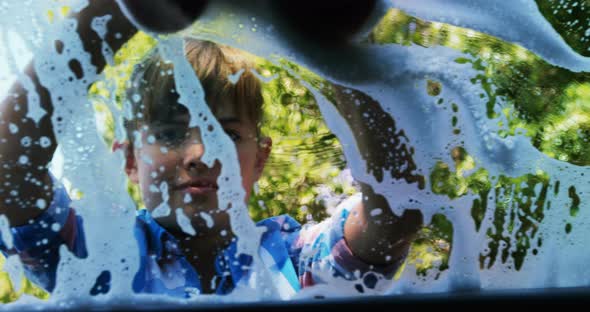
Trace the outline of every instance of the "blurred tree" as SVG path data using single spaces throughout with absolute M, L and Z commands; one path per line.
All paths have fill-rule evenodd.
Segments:
M 368 43 L 432 46 L 441 45 L 465 52 L 466 56 L 455 61 L 470 66 L 478 72 L 471 82 L 482 87 L 482 104 L 486 105 L 487 117 L 497 121 L 502 129 L 499 134 L 504 137 L 518 133 L 529 136 L 534 146 L 549 156 L 578 165 L 590 165 L 590 147 L 588 143 L 590 131 L 590 75 L 586 73 L 575 73 L 551 65 L 524 48 L 475 31 L 440 23 L 424 21 L 397 10 L 390 10 L 367 39 Z M 458 146 L 451 150 L 455 170 L 451 171 L 449 164 L 439 161 L 430 174 L 430 186 L 434 193 L 447 195 L 450 199 L 464 196 L 470 193 L 478 195 L 471 208 L 471 214 L 478 229 L 486 231 L 491 239 L 489 246 L 482 251 L 480 262 L 482 268 L 492 266 L 497 258 L 503 263 L 511 262 L 517 271 L 528 254 L 535 255 L 542 244 L 541 238 L 535 236 L 537 224 L 543 220 L 543 210 L 549 208 L 547 189 L 552 186 L 558 191 L 559 183 L 556 176 L 552 180 L 542 172 L 533 173 L 520 177 L 490 177 L 487 170 L 475 161 L 462 146 Z M 581 54 L 588 55 L 588 36 L 585 29 L 590 16 L 589 3 L 582 1 L 538 1 L 541 12 L 572 47 Z M 413 255 L 425 256 L 424 250 L 431 250 L 438 238 L 448 237 L 452 233 L 450 228 L 439 219 L 434 221 L 422 234 L 431 240 L 418 240 L 414 247 L 423 251 Z M 480 229 L 485 211 L 490 208 L 489 201 L 495 206 L 493 227 L 488 229 Z M 439 96 L 441 86 L 437 81 L 428 81 L 427 91 L 430 96 Z M 570 189 L 573 208 L 577 197 L 573 185 Z M 567 224 L 566 234 L 572 230 L 571 224 Z M 452 127 L 458 121 L 453 117 Z M 439 97 L 439 103 L 446 102 Z M 505 117 L 505 123 L 498 117 Z
M 590 56 L 590 31 L 588 27 L 590 24 L 590 2 L 587 0 L 536 0 L 539 10 L 544 16 L 558 32 L 572 49 L 584 56 Z

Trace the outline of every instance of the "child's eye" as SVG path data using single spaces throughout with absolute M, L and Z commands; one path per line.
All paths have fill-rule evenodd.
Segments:
M 241 139 L 241 137 L 237 131 L 230 129 L 224 129 L 226 133 L 232 140 L 232 141 L 237 142 Z
M 154 135 L 157 141 L 171 144 L 172 143 L 179 143 L 183 141 L 188 137 L 187 132 L 185 128 L 162 128 L 164 129 L 159 129 L 155 131 Z

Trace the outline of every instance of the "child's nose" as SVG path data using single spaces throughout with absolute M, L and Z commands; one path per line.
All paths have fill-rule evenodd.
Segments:
M 183 165 L 185 169 L 189 170 L 195 170 L 199 171 L 206 170 L 207 166 L 202 162 L 202 158 L 204 154 L 205 150 L 205 145 L 201 142 L 196 141 L 190 143 L 192 144 L 187 144 L 183 161 Z

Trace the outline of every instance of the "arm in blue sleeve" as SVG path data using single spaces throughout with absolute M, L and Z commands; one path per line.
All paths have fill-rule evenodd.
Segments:
M 87 254 L 81 216 L 76 215 L 74 209 L 70 208 L 71 201 L 64 187 L 56 183 L 52 201 L 48 208 L 40 215 L 25 225 L 9 228 L 12 235 L 12 244 L 8 244 L 2 240 L 4 235 L 0 236 L 0 250 L 5 256 L 18 255 L 22 262 L 27 278 L 48 291 L 52 291 L 55 286 L 57 265 L 59 261 L 59 248 L 64 243 L 72 253 L 78 257 L 85 258 Z

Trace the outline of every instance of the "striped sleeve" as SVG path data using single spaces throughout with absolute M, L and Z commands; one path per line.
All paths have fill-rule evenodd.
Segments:
M 400 259 L 397 263 L 379 266 L 368 264 L 353 254 L 344 237 L 344 226 L 352 208 L 359 204 L 362 199 L 362 194 L 358 193 L 341 203 L 331 217 L 317 224 L 303 226 L 297 238 L 293 243 L 292 250 L 299 251 L 298 274 L 301 287 L 307 287 L 319 284 L 334 283 L 334 279 L 353 281 L 359 291 L 364 287 L 374 289 L 379 280 L 386 283 L 379 283 L 380 287 L 388 287 L 394 276 L 404 259 Z

